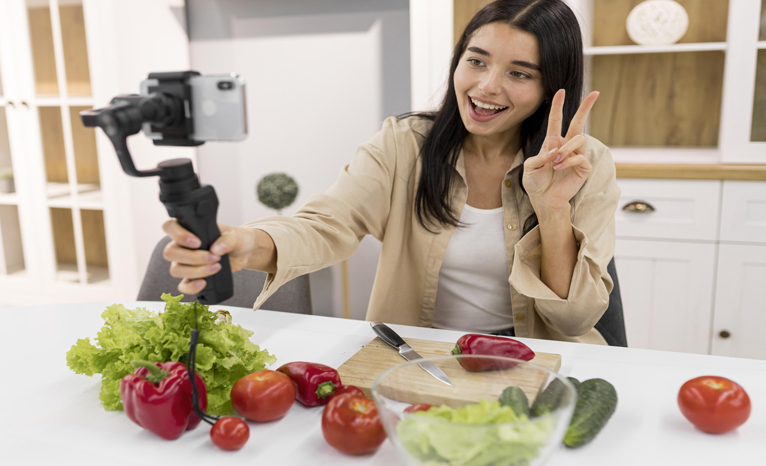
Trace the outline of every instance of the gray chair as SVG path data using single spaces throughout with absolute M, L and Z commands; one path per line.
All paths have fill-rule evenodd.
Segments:
M 607 270 L 614 283 L 614 287 L 610 295 L 608 308 L 595 327 L 599 331 L 610 346 L 618 346 L 627 347 L 627 341 L 619 283 L 616 271 L 614 258 L 613 257 L 608 265 Z
M 138 301 L 160 301 L 162 293 L 180 294 L 177 288 L 181 279 L 171 277 L 169 271 L 170 263 L 163 258 L 163 250 L 170 241 L 168 236 L 159 241 L 152 253 L 149 264 L 137 297 Z M 312 314 L 311 296 L 308 275 L 303 275 L 283 284 L 261 307 L 262 309 L 303 314 Z M 234 296 L 218 304 L 242 307 L 252 307 L 257 297 L 263 288 L 267 274 L 262 272 L 246 270 L 233 273 Z M 193 301 L 193 296 L 184 296 L 183 302 Z

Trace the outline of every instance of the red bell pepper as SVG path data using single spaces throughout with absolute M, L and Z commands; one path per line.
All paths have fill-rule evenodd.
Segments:
M 283 373 L 292 380 L 296 388 L 296 399 L 305 406 L 313 407 L 327 404 L 335 390 L 341 383 L 340 377 L 337 371 L 331 367 L 322 364 L 306 362 L 291 362 L 283 365 L 276 370 Z
M 179 362 L 154 363 L 146 361 L 131 361 L 137 368 L 134 373 L 124 376 L 120 383 L 120 392 L 125 412 L 133 422 L 163 438 L 170 440 L 180 437 L 184 431 L 194 429 L 200 422 L 200 418 L 195 414 L 192 404 L 192 385 L 185 365 Z M 196 384 L 199 392 L 199 405 L 202 411 L 206 411 L 207 403 L 206 389 L 203 379 L 195 373 Z
M 451 354 L 481 355 L 500 356 L 528 361 L 535 357 L 535 353 L 524 344 L 516 340 L 506 337 L 477 334 L 468 334 L 461 336 Z M 474 372 L 503 369 L 514 367 L 517 363 L 489 359 L 473 358 L 459 358 L 459 362 L 464 369 Z

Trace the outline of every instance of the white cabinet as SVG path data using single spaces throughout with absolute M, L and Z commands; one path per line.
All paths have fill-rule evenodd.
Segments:
M 134 299 L 155 241 L 164 236 L 160 226 L 168 216 L 158 198 L 158 180 L 129 178 L 121 170 L 112 146 L 104 134 L 82 126 L 79 111 L 106 106 L 114 95 L 137 92 L 139 83 L 150 71 L 172 71 L 189 69 L 188 42 L 183 18 L 184 0 L 141 0 L 126 2 L 115 0 L 0 0 L 0 167 L 13 169 L 15 193 L 0 193 L 0 305 L 19 305 L 51 302 Z M 186 157 L 194 159 L 194 148 L 157 148 L 139 135 L 128 141 L 138 168 L 151 168 L 165 158 Z
M 616 216 L 617 236 L 615 258 L 624 309 L 628 342 L 631 347 L 766 359 L 766 345 L 762 342 L 766 329 L 766 303 L 762 291 L 766 282 L 766 182 L 618 179 L 623 191 Z M 638 203 L 646 206 L 635 212 L 625 212 L 626 206 Z
M 727 181 L 723 183 L 723 205 L 720 229 L 720 237 L 722 241 L 729 242 L 759 243 L 766 244 L 766 182 Z
M 622 192 L 616 215 L 616 228 L 615 263 L 620 283 L 629 346 L 649 349 L 701 353 L 709 353 L 718 228 L 721 183 L 717 181 L 677 180 L 644 180 L 618 179 Z
M 628 343 L 630 347 L 706 354 L 709 350 L 714 276 L 715 272 L 716 244 L 673 241 L 649 241 L 617 239 L 615 249 L 615 263 L 620 285 Z
M 766 286 L 766 245 L 720 244 L 712 341 L 712 354 L 724 356 L 733 356 L 760 359 L 766 359 L 766 303 L 763 291 Z
M 626 237 L 689 240 L 714 241 L 718 235 L 718 219 L 720 200 L 720 181 L 682 180 L 638 180 L 620 179 L 619 184 L 622 191 L 616 216 L 616 233 L 618 237 Z
M 766 359 L 766 344 L 763 339 L 766 334 L 766 300 L 763 292 L 766 285 L 766 182 L 724 181 L 723 186 L 722 212 L 720 226 L 720 243 L 716 278 L 715 315 L 712 331 L 712 354 Z

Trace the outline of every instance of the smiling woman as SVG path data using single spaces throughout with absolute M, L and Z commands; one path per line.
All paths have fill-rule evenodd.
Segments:
M 294 277 L 340 262 L 354 253 L 364 235 L 371 235 L 384 243 L 366 319 L 394 323 L 603 344 L 607 341 L 594 327 L 606 310 L 613 284 L 607 269 L 614 250 L 614 214 L 619 196 L 612 157 L 605 146 L 582 132 L 598 93 L 592 93 L 582 100 L 583 54 L 579 26 L 573 13 L 562 0 L 497 0 L 477 13 L 458 40 L 452 59 L 447 92 L 439 109 L 431 113 L 413 113 L 386 119 L 381 130 L 359 149 L 329 191 L 312 196 L 293 217 L 270 217 L 254 221 L 237 228 L 221 225 L 222 235 L 209 252 L 187 250 L 195 239 L 172 219 L 164 227 L 173 240 L 165 250 L 173 276 L 184 278 L 178 290 L 193 294 L 204 287 L 204 277 L 212 275 L 221 254 L 228 254 L 234 271 L 247 268 L 271 273 L 254 307 L 258 308 L 278 287 Z

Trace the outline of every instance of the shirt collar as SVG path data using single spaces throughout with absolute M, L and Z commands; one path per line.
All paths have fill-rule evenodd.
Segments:
M 457 171 L 465 182 L 466 181 L 465 166 L 464 153 L 464 149 L 461 147 L 455 167 Z M 523 149 L 519 149 L 513 162 L 510 168 L 506 173 L 506 177 L 513 171 L 518 167 L 522 165 L 524 161 L 524 156 Z

